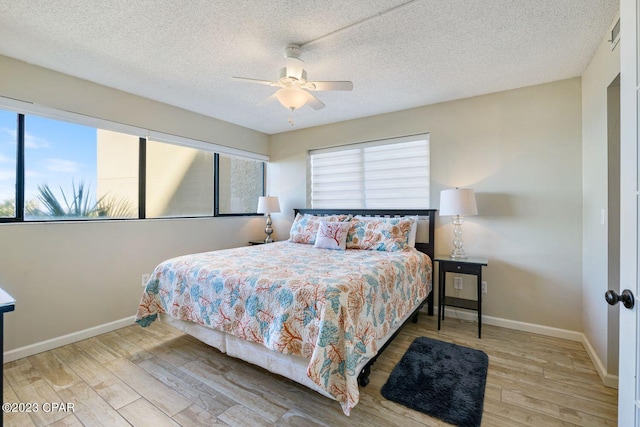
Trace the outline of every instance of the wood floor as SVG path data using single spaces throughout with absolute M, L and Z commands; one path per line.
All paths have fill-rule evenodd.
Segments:
M 192 338 L 158 322 L 145 329 L 135 325 L 6 364 L 4 368 L 4 402 L 53 402 L 74 404 L 74 412 L 45 412 L 41 408 L 38 412 L 3 414 L 4 426 L 95 426 L 177 426 L 215 425 L 230 426 L 440 426 L 444 423 L 384 399 L 379 392 L 390 372 L 415 337 L 426 336 L 480 349 L 490 355 L 482 426 L 593 426 L 617 424 L 617 391 L 603 386 L 582 344 L 574 342 L 483 325 L 483 339 L 477 339 L 477 325 L 448 318 L 441 331 L 437 331 L 435 319 L 422 314 L 417 325 L 410 322 L 374 366 L 370 384 L 362 389 L 360 402 L 349 417 L 345 417 L 337 403 L 288 380 L 224 355 Z

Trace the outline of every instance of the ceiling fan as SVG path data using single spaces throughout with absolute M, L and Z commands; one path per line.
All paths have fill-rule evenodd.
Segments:
M 280 70 L 278 81 L 271 81 L 241 77 L 232 77 L 233 79 L 253 83 L 263 84 L 280 88 L 277 92 L 265 100 L 266 101 L 276 98 L 282 105 L 291 110 L 291 112 L 307 104 L 316 110 L 323 109 L 325 105 L 309 91 L 349 91 L 353 90 L 353 83 L 349 81 L 307 81 L 307 73 L 304 69 L 304 61 L 299 57 L 301 52 L 300 46 L 295 44 L 288 44 L 284 50 L 284 54 L 286 61 L 286 66 Z M 288 122 L 293 125 L 291 117 Z

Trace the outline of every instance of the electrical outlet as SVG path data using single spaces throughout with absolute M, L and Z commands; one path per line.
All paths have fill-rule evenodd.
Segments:
M 150 274 L 142 274 L 141 279 L 141 286 L 144 287 L 145 287 L 150 277 Z
M 462 277 L 459 277 L 455 276 L 454 279 L 454 289 L 458 290 L 462 290 L 463 288 L 463 282 Z
M 482 281 L 481 283 L 482 293 L 485 294 L 487 293 L 487 283 L 486 281 Z

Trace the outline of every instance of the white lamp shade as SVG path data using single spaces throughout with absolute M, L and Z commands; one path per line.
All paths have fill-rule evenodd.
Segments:
M 307 94 L 301 89 L 289 87 L 290 88 L 282 88 L 276 92 L 276 97 L 281 104 L 287 108 L 292 109 L 296 109 L 304 106 L 308 99 Z
M 441 191 L 439 213 L 440 216 L 469 216 L 478 214 L 474 191 L 471 189 L 457 189 L 445 190 Z
M 258 202 L 257 213 L 276 213 L 280 212 L 280 208 L 279 204 L 278 197 L 274 196 L 260 196 Z

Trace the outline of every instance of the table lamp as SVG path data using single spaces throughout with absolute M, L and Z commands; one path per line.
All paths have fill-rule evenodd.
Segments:
M 452 222 L 454 226 L 454 237 L 453 244 L 454 248 L 451 254 L 451 258 L 458 259 L 463 259 L 467 257 L 463 249 L 462 230 L 463 217 L 478 214 L 474 191 L 471 189 L 461 189 L 457 188 L 455 189 L 445 190 L 441 191 L 439 214 L 441 216 L 452 216 Z
M 272 221 L 270 215 L 272 213 L 276 213 L 280 212 L 280 208 L 279 204 L 278 197 L 274 196 L 260 196 L 258 202 L 257 213 L 267 214 L 265 233 L 266 233 L 265 243 L 269 243 L 273 242 L 271 235 L 273 231 L 272 225 Z

